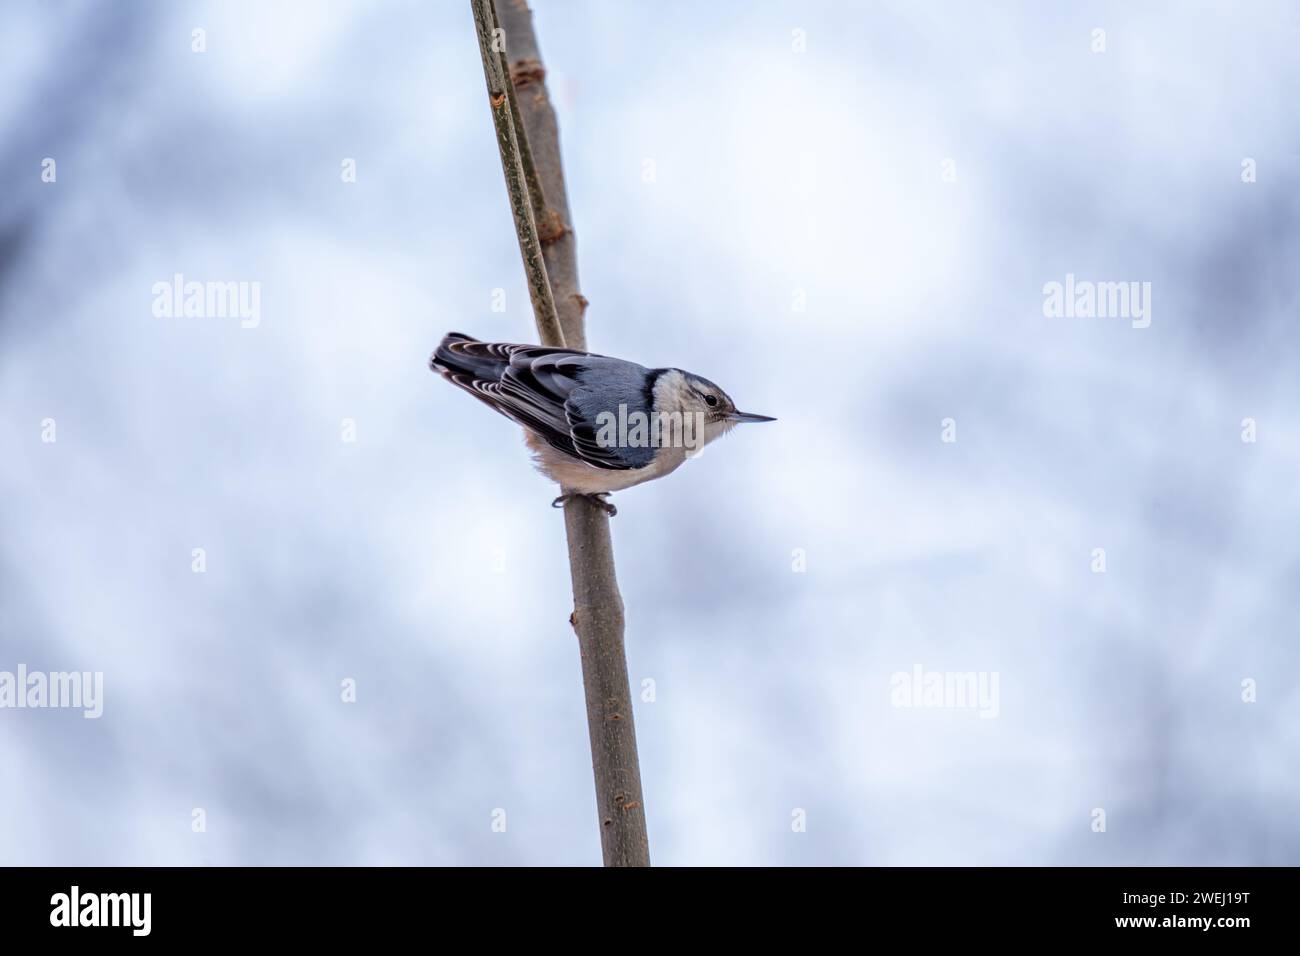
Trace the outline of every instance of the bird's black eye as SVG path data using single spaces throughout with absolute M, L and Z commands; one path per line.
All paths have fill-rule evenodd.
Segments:
M 706 403 L 709 407 L 715 407 L 718 401 L 716 397 L 712 395 L 705 395 L 704 399 Z

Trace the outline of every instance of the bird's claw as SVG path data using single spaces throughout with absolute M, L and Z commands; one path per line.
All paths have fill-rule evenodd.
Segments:
M 614 517 L 617 513 L 617 507 L 606 500 L 609 492 L 592 494 L 570 493 L 560 495 L 552 501 L 552 507 L 561 509 L 570 498 L 585 498 L 600 507 L 610 517 Z

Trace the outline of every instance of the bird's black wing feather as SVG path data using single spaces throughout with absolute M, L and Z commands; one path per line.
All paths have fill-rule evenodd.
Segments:
M 636 364 L 580 351 L 538 346 L 480 342 L 455 333 L 446 336 L 431 360 L 431 368 L 565 454 L 600 468 L 620 470 L 642 467 L 654 458 L 654 448 L 627 448 L 599 443 L 597 417 L 602 410 L 618 414 L 618 404 L 630 402 L 644 411 L 644 380 L 649 371 Z M 599 372 L 600 389 L 592 388 L 582 380 L 595 369 Z

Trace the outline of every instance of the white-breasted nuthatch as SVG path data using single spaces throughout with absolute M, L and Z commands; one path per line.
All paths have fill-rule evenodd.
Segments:
M 448 333 L 429 359 L 433 370 L 520 425 L 540 471 L 560 484 L 565 493 L 552 503 L 558 507 L 571 495 L 593 498 L 612 516 L 617 510 L 605 500 L 608 494 L 669 474 L 704 445 L 741 423 L 774 421 L 769 417 L 739 412 L 730 397 L 714 382 L 676 368 L 651 369 L 628 361 L 570 349 L 479 341 L 460 333 Z

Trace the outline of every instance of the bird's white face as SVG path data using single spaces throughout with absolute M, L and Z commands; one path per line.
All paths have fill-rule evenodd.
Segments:
M 683 444 L 688 454 L 724 433 L 732 424 L 726 420 L 727 409 L 733 408 L 729 398 L 715 384 L 672 368 L 661 375 L 655 385 L 655 411 L 662 415 L 671 416 L 674 422 L 683 422 L 685 427 L 663 430 L 673 438 L 665 444 L 670 446 Z
M 728 420 L 736 410 L 734 403 L 726 393 L 712 382 L 693 376 L 686 376 L 686 402 L 689 410 L 703 414 L 706 425 L 725 425 L 724 431 L 735 423 Z
M 702 424 L 702 434 L 697 441 L 698 446 L 705 445 L 724 434 L 737 424 L 772 420 L 766 417 L 739 412 L 730 396 L 713 382 L 695 375 L 673 370 L 661 377 L 656 387 L 656 408 L 681 413 L 683 417 L 690 416 L 692 420 Z

